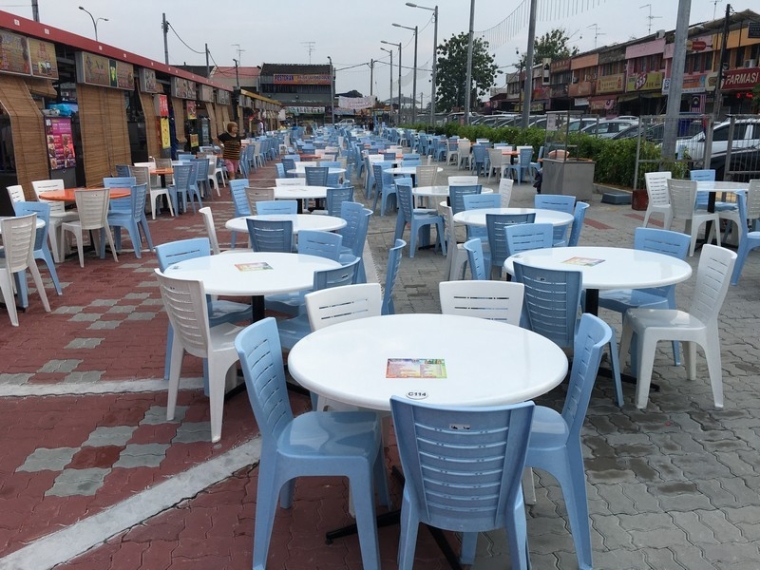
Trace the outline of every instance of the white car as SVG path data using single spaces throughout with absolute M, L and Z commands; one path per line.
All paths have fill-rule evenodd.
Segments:
M 582 133 L 588 134 L 602 138 L 612 138 L 617 134 L 630 127 L 638 124 L 638 120 L 620 119 L 611 119 L 607 120 L 602 120 L 597 123 L 588 126 L 581 129 Z
M 739 119 L 735 121 L 733 135 L 732 150 L 742 148 L 754 148 L 760 146 L 760 119 Z M 711 153 L 713 156 L 726 154 L 728 147 L 728 140 L 731 122 L 727 121 L 714 126 L 713 133 L 712 149 Z M 684 146 L 693 160 L 700 160 L 704 157 L 705 133 L 701 132 L 690 139 L 677 144 Z

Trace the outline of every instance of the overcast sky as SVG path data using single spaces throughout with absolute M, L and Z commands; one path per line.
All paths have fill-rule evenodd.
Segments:
M 98 40 L 155 60 L 164 62 L 164 49 L 161 28 L 162 12 L 171 26 L 168 38 L 169 64 L 205 65 L 204 44 L 208 44 L 213 61 L 220 66 L 231 66 L 235 57 L 246 67 L 268 63 L 327 63 L 327 56 L 331 56 L 337 72 L 337 93 L 355 89 L 366 95 L 370 93 L 370 59 L 381 60 L 375 67 L 373 93 L 382 99 L 388 98 L 389 88 L 389 56 L 381 47 L 394 49 L 394 83 L 398 76 L 398 49 L 382 44 L 382 40 L 402 44 L 402 93 L 412 96 L 413 31 L 392 27 L 393 23 L 419 28 L 418 49 L 418 93 L 424 93 L 424 105 L 429 101 L 430 86 L 429 73 L 433 44 L 432 12 L 406 6 L 404 0 L 321 2 L 306 0 L 117 0 L 38 0 L 41 22 L 90 38 L 94 37 L 92 20 L 77 8 L 81 5 L 96 17 L 109 18 L 98 23 Z M 594 48 L 595 34 L 599 47 L 648 34 L 650 8 L 646 0 L 632 3 L 628 0 L 595 0 L 601 5 L 585 13 L 537 23 L 537 36 L 561 26 L 572 39 L 570 43 L 583 51 Z M 439 14 L 438 43 L 468 29 L 470 2 L 466 0 L 438 0 Z M 521 4 L 517 1 L 475 0 L 474 30 L 481 31 L 492 28 L 506 18 Z M 527 26 L 521 26 L 512 39 L 491 51 L 504 72 L 511 72 L 518 57 L 515 52 L 526 50 Z M 675 28 L 678 0 L 665 0 L 651 3 L 652 31 Z M 714 12 L 719 18 L 726 11 L 724 0 L 692 0 L 690 24 L 712 20 Z M 0 0 L 0 9 L 32 19 L 31 0 Z M 588 4 L 590 0 L 538 0 L 542 6 Z M 733 6 L 737 12 L 749 7 L 748 3 Z M 433 8 L 435 1 L 418 3 Z M 505 82 L 501 75 L 496 84 L 501 85 Z

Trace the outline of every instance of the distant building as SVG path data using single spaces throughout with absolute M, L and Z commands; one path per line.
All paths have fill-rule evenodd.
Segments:
M 331 115 L 332 109 L 331 93 L 334 93 L 334 77 L 331 77 L 331 70 L 328 64 L 313 65 L 301 64 L 276 64 L 264 63 L 261 67 L 259 75 L 259 92 L 267 97 L 281 102 L 285 109 L 287 115 L 292 116 L 296 121 L 309 120 L 314 120 L 324 123 L 326 117 Z

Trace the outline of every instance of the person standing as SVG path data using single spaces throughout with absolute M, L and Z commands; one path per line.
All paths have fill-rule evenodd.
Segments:
M 237 174 L 241 152 L 241 139 L 238 134 L 238 125 L 234 122 L 228 122 L 226 126 L 226 131 L 218 136 L 218 140 L 223 149 L 223 159 L 228 172 L 228 176 L 232 179 L 237 178 Z

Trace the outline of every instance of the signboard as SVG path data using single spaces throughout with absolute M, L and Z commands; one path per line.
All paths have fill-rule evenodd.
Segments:
M 760 68 L 746 68 L 742 69 L 736 69 L 725 72 L 722 85 L 722 89 L 751 90 L 760 82 Z
M 642 72 L 629 75 L 627 79 L 627 84 L 626 91 L 629 92 L 647 91 L 654 90 L 661 90 L 663 81 L 663 72 Z
M 68 118 L 45 118 L 45 124 L 46 140 L 50 170 L 58 170 L 68 168 L 74 168 L 76 165 L 75 154 L 72 136 L 71 120 Z
M 151 69 L 143 68 L 139 68 L 138 73 L 140 91 L 146 93 L 157 93 L 161 92 L 157 83 L 155 71 Z
M 589 95 L 593 94 L 593 83 L 589 81 L 581 81 L 576 83 L 569 86 L 569 95 L 572 97 L 580 97 Z
M 31 67 L 30 63 L 27 38 L 22 36 L 5 31 L 0 31 L 0 71 L 10 73 L 29 75 L 31 74 Z
M 556 60 L 551 62 L 550 69 L 552 74 L 558 73 L 560 72 L 569 71 L 571 66 L 571 58 L 566 58 L 568 59 Z
M 198 100 L 205 102 L 214 102 L 214 96 L 213 87 L 209 86 L 210 85 L 199 84 L 197 90 Z
M 684 76 L 682 90 L 682 94 L 695 93 L 705 93 L 707 86 L 707 74 L 690 74 Z M 668 95 L 670 91 L 671 78 L 664 78 L 662 86 L 662 95 Z
M 188 100 L 186 103 L 186 115 L 188 120 L 193 120 L 197 118 L 196 105 L 195 101 Z
M 286 108 L 287 112 L 294 114 L 324 114 L 325 110 L 325 107 L 319 107 L 297 106 L 288 106 Z
M 231 101 L 230 98 L 230 92 L 220 89 L 217 92 L 217 103 L 223 105 L 229 105 Z
M 77 81 L 84 84 L 128 90 L 134 89 L 134 72 L 133 65 L 86 52 L 76 52 Z
M 160 120 L 161 149 L 168 149 L 171 145 L 169 119 L 163 116 Z
M 196 86 L 195 82 L 177 77 L 171 77 L 171 96 L 182 99 L 189 99 L 195 101 L 197 98 Z
M 56 57 L 55 48 L 53 44 L 32 38 L 28 38 L 27 40 L 31 65 L 31 74 L 35 77 L 50 79 L 59 79 Z
M 760 22 L 750 22 L 748 25 L 748 39 L 756 39 L 760 38 Z
M 161 94 L 157 95 L 154 95 L 153 99 L 155 115 L 158 117 L 169 117 L 168 96 Z
M 607 111 L 612 110 L 615 106 L 616 101 L 616 97 L 610 97 L 606 98 L 595 98 L 589 101 L 590 110 L 599 111 Z
M 624 82 L 625 74 L 622 73 L 600 77 L 597 79 L 596 94 L 622 92 L 624 89 Z
M 340 96 L 339 99 L 339 107 L 343 109 L 348 109 L 355 110 L 369 108 L 373 107 L 376 99 L 374 95 L 370 96 L 352 98 Z
M 331 74 L 273 74 L 273 83 L 281 85 L 330 85 L 331 81 Z

